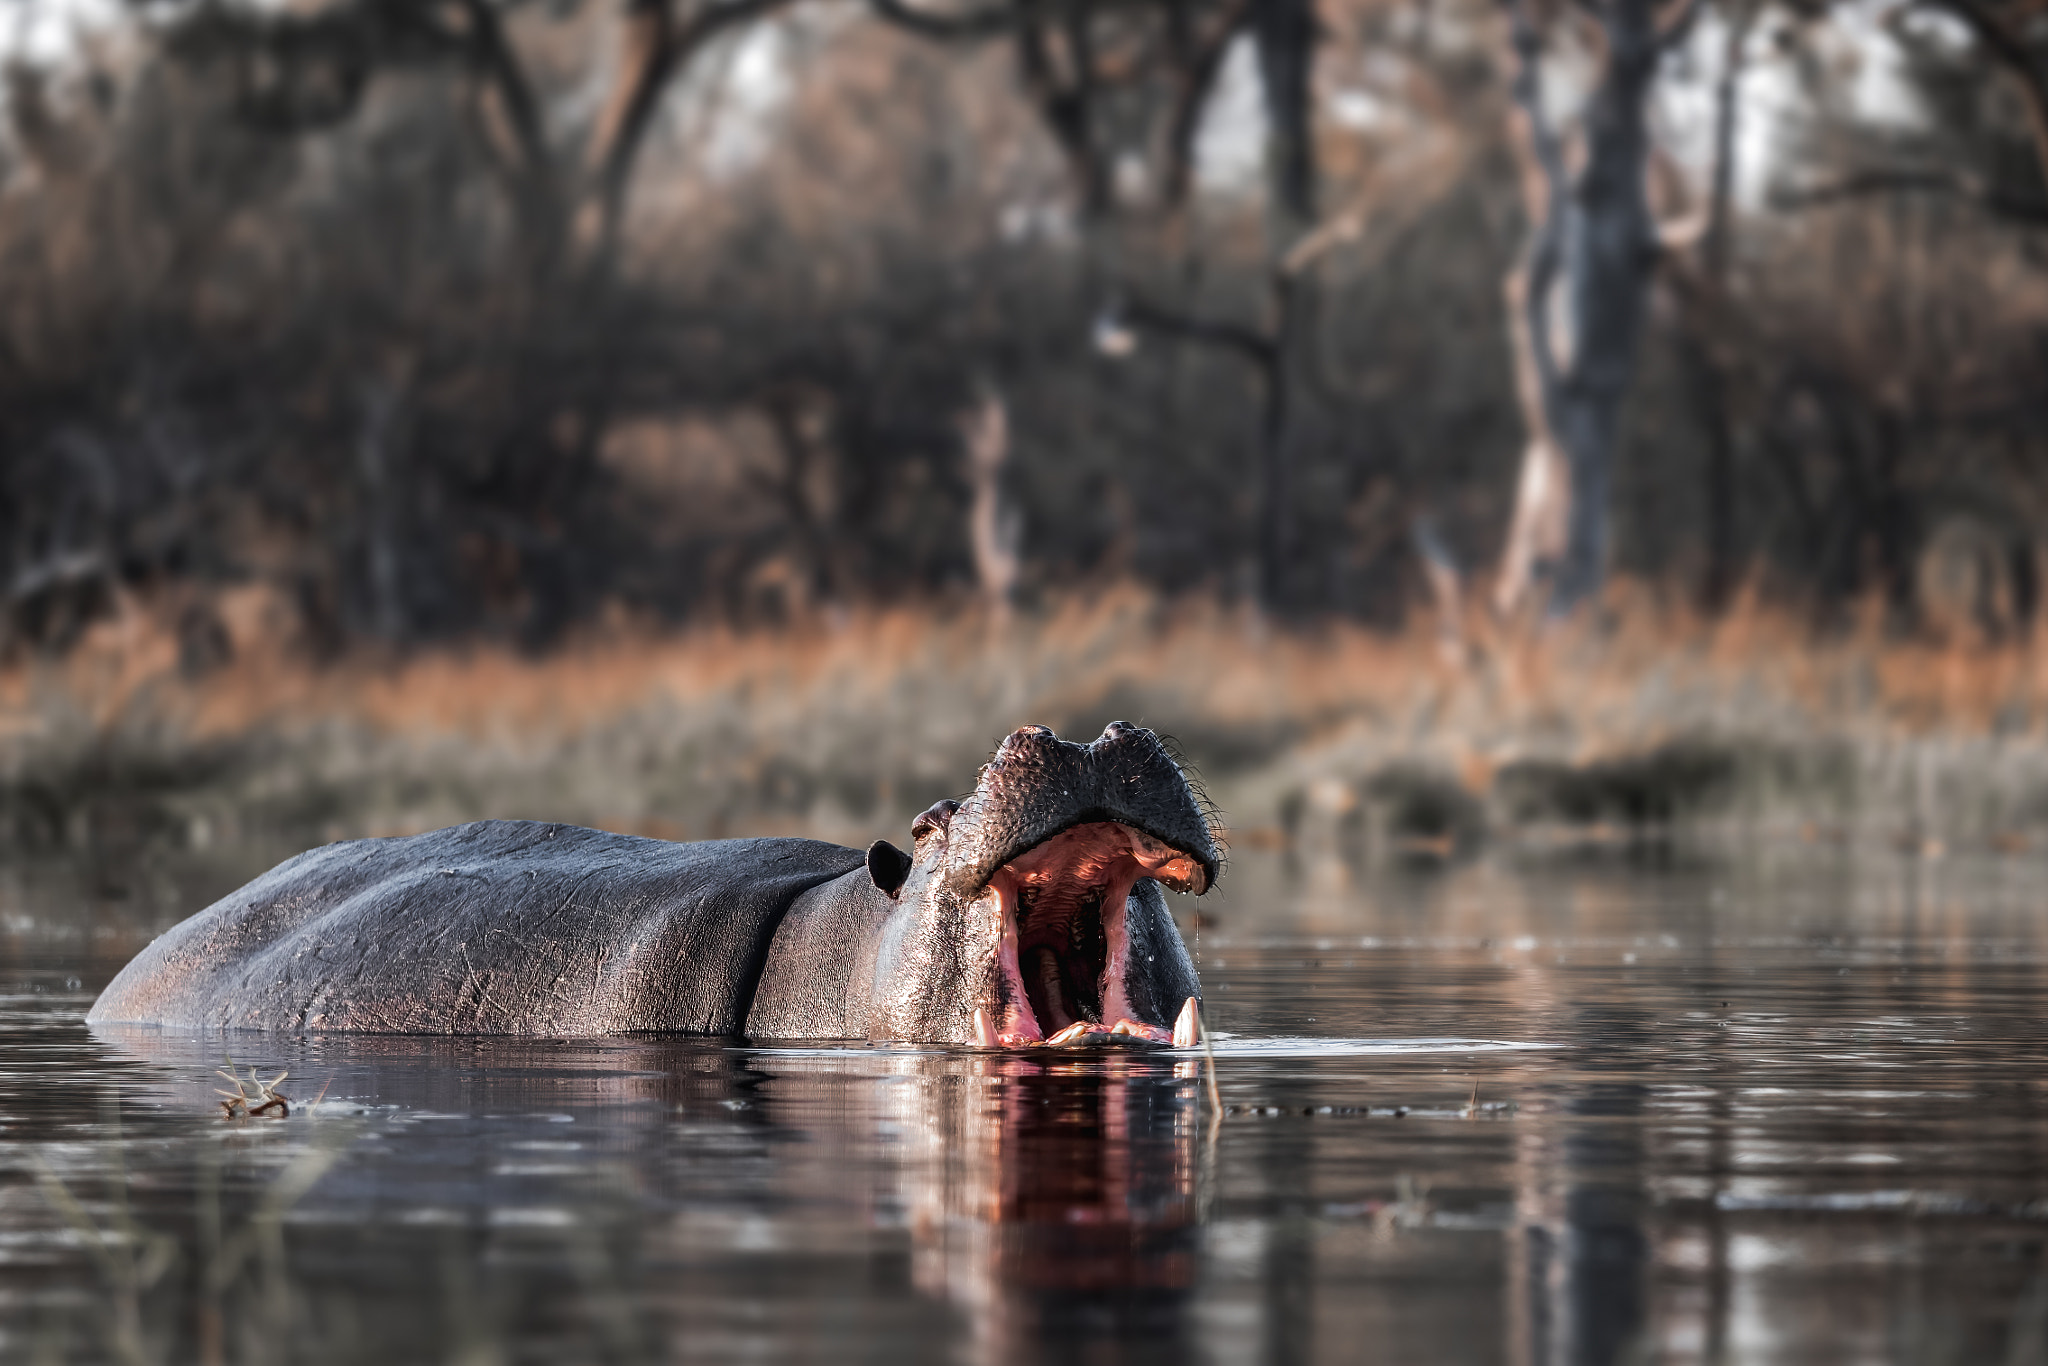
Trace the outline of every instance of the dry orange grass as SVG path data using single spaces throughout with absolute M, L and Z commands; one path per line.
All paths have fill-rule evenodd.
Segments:
M 1014 725 L 1039 720 L 1076 735 L 1123 716 L 1176 734 L 1239 825 L 1269 825 L 1288 794 L 1330 779 L 1350 783 L 1395 763 L 1439 769 L 1483 795 L 1502 766 L 1533 757 L 1576 764 L 1684 740 L 1802 752 L 1833 745 L 1875 775 L 1852 800 L 1866 806 L 1886 783 L 1925 807 L 1971 770 L 2003 765 L 1989 822 L 2009 825 L 2048 788 L 2048 654 L 2033 647 L 1937 646 L 1889 639 L 1872 620 L 1831 638 L 1752 600 L 1709 622 L 1639 586 L 1617 586 L 1602 624 L 1531 634 L 1472 619 L 1465 658 L 1449 661 L 1433 627 L 1388 637 L 1342 621 L 1286 630 L 1214 601 L 1166 602 L 1130 585 L 1072 594 L 999 630 L 976 614 L 901 608 L 824 613 L 777 631 L 710 626 L 664 633 L 615 622 L 540 658 L 485 645 L 314 667 L 284 645 L 274 608 L 254 595 L 227 603 L 234 660 L 201 678 L 183 678 L 165 617 L 136 604 L 100 625 L 68 657 L 0 672 L 0 757 L 16 785 L 93 755 L 145 752 L 160 770 L 202 752 L 244 755 L 190 800 L 232 824 L 239 809 L 294 813 L 336 829 L 407 828 L 477 815 L 544 815 L 697 835 L 795 827 L 844 836 L 894 827 L 908 810 L 963 787 L 994 741 Z

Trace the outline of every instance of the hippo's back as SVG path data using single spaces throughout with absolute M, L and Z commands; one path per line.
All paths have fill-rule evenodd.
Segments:
M 164 933 L 121 971 L 93 1005 L 88 1020 L 205 1027 L 569 1036 L 634 1031 L 735 1032 L 741 1027 L 776 927 L 796 895 L 862 865 L 859 851 L 813 840 L 771 839 L 677 843 L 534 822 L 486 821 L 406 838 L 360 840 L 323 847 L 295 857 Z

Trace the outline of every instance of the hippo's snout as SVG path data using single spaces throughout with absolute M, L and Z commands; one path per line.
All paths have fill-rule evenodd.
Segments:
M 1200 894 L 1212 886 L 1220 870 L 1220 849 L 1201 800 L 1182 767 L 1152 731 L 1118 721 L 1087 745 L 1063 741 L 1047 726 L 1025 726 L 1006 737 L 981 773 L 974 793 L 952 811 L 919 818 L 920 839 L 937 834 L 944 844 L 936 873 L 947 897 L 963 908 L 964 948 L 980 959 L 970 1038 L 1020 1044 L 1095 1032 L 1131 1033 L 1165 1042 L 1172 1038 L 1171 1020 L 1198 991 L 1194 970 L 1158 888 Z

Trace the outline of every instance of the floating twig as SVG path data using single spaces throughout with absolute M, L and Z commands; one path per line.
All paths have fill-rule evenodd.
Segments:
M 1216 1065 L 1209 1032 L 1205 1021 L 1199 1021 L 1198 1025 L 1200 1041 L 1203 1049 L 1206 1063 L 1205 1073 L 1207 1082 L 1207 1090 L 1215 1123 L 1219 1123 L 1224 1114 L 1215 1069 Z
M 227 1066 L 216 1073 L 230 1082 L 233 1091 L 216 1088 L 216 1093 L 225 1098 L 220 1102 L 225 1120 L 270 1115 L 282 1118 L 290 1115 L 289 1098 L 275 1089 L 290 1073 L 283 1071 L 266 1083 L 251 1067 L 246 1085 L 233 1069 L 232 1059 L 227 1059 Z

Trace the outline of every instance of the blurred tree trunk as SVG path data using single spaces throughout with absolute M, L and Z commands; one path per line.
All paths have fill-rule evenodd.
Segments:
M 1303 283 L 1276 269 L 1270 277 L 1270 342 L 1261 368 L 1262 402 L 1260 418 L 1260 487 L 1259 584 L 1262 603 L 1270 610 L 1285 611 L 1290 599 L 1290 576 L 1295 550 L 1292 462 L 1294 390 L 1291 362 L 1297 345 L 1294 306 Z
M 1315 167 L 1312 119 L 1313 54 L 1318 30 L 1311 0 L 1253 0 L 1252 18 L 1267 125 L 1267 253 L 1269 265 L 1268 330 L 1272 345 L 1264 370 L 1260 446 L 1261 465 L 1260 592 L 1268 610 L 1284 611 L 1290 604 L 1296 544 L 1294 489 L 1295 366 L 1300 363 L 1302 303 L 1315 286 L 1312 275 L 1289 264 L 1298 245 L 1311 233 L 1315 211 Z
M 780 468 L 765 480 L 765 487 L 783 507 L 790 531 L 790 555 L 800 568 L 800 606 L 814 602 L 839 603 L 850 584 L 840 534 L 839 507 L 842 481 L 837 478 L 835 454 L 844 443 L 834 440 L 832 430 L 836 415 L 829 395 L 803 387 L 788 387 L 771 395 L 765 407 L 781 457 Z
M 370 595 L 370 616 L 373 633 L 384 642 L 399 643 L 407 638 L 409 625 L 402 585 L 399 515 L 401 502 L 404 384 L 402 367 L 395 367 L 399 376 L 376 375 L 363 382 L 361 394 L 362 413 L 356 446 L 365 499 L 365 573 Z
M 1537 583 L 1550 583 L 1565 547 L 1571 494 L 1569 464 L 1553 432 L 1535 355 L 1534 331 L 1529 322 L 1530 262 L 1525 254 L 1504 280 L 1503 292 L 1513 357 L 1517 399 L 1528 435 L 1521 462 L 1507 539 L 1494 595 L 1496 609 L 1503 617 L 1513 613 Z
M 1310 223 L 1315 213 L 1315 167 L 1312 134 L 1312 63 L 1317 31 L 1311 0 L 1254 0 L 1252 16 L 1267 123 L 1268 201 L 1283 229 L 1275 235 L 1273 256 L 1280 257 L 1293 246 L 1292 239 Z
M 1715 85 L 1714 136 L 1706 227 L 1700 250 L 1702 279 L 1697 290 L 1680 289 L 1681 358 L 1688 375 L 1707 448 L 1705 487 L 1707 522 L 1702 604 L 1711 614 L 1721 611 L 1732 595 L 1737 574 L 1735 453 L 1725 366 L 1712 345 L 1713 314 L 1725 308 L 1743 49 L 1761 7 L 1749 0 L 1736 0 L 1724 10 L 1725 33 L 1721 68 Z
M 1563 147 L 1543 105 L 1540 72 L 1542 39 L 1526 0 L 1513 9 L 1513 40 L 1519 66 L 1514 84 L 1521 146 L 1531 165 L 1530 190 L 1542 211 L 1532 216 L 1530 243 L 1507 290 L 1518 311 L 1518 355 L 1526 349 L 1535 400 L 1521 489 L 1537 492 L 1517 501 L 1498 603 L 1511 610 L 1528 584 L 1549 572 L 1548 614 L 1561 617 L 1601 591 L 1609 542 L 1609 490 L 1620 409 L 1633 379 L 1642 311 L 1656 255 L 1656 239 L 1643 184 L 1649 144 L 1644 107 L 1662 50 L 1650 0 L 1609 0 L 1596 11 L 1606 41 L 1599 82 L 1584 117 L 1584 153 L 1577 174 L 1568 171 Z M 1560 516 L 1550 499 L 1558 481 L 1528 464 L 1551 462 L 1560 453 L 1566 472 L 1562 545 L 1547 566 L 1542 557 L 1553 539 L 1541 525 Z M 1513 572 L 1517 553 L 1527 553 L 1531 568 L 1518 578 Z
M 1410 536 L 1423 567 L 1425 580 L 1436 616 L 1438 657 L 1450 668 L 1461 668 L 1469 662 L 1470 655 L 1465 637 L 1462 576 L 1455 556 L 1438 529 L 1434 518 L 1426 514 L 1416 514 L 1410 518 Z
M 1000 625 L 1008 620 L 1019 573 L 1022 526 L 1020 514 L 1003 498 L 1002 475 L 1010 453 L 1008 410 L 1001 393 L 985 385 L 976 406 L 961 415 L 960 423 L 971 495 L 968 528 L 979 588 L 993 623 Z

